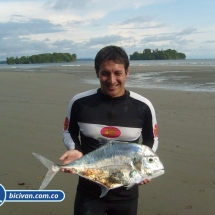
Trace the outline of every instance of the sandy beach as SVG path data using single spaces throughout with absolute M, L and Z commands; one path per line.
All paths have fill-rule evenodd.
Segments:
M 140 194 L 138 210 L 138 215 L 215 215 L 215 149 L 214 145 L 215 99 L 215 92 L 197 92 L 133 88 L 127 88 L 148 98 L 153 104 L 155 108 L 159 127 L 159 140 L 160 144 L 157 152 L 165 167 L 165 175 L 155 179 L 149 184 L 140 187 Z M 31 153 L 36 152 L 59 164 L 59 158 L 66 150 L 62 140 L 63 124 L 69 100 L 77 93 L 99 87 L 99 85 L 93 85 L 82 82 L 83 77 L 92 77 L 96 75 L 91 67 L 65 68 L 60 72 L 63 68 L 53 67 L 49 67 L 49 73 L 40 69 L 36 72 L 24 71 L 15 72 L 10 69 L 0 69 L 0 128 L 1 132 L 0 139 L 1 146 L 0 155 L 0 183 L 8 190 L 27 190 L 38 189 L 47 170 Z M 77 180 L 77 176 L 69 174 L 58 173 L 46 189 L 63 190 L 65 193 L 65 200 L 58 203 L 15 203 L 5 202 L 0 208 L 0 215 L 68 215 L 72 215 Z M 150 67 L 151 71 L 159 71 L 161 67 Z M 132 71 L 138 71 L 141 67 L 132 67 Z M 198 73 L 198 78 L 205 78 L 204 74 Z M 211 68 L 201 66 L 201 70 L 207 70 Z M 25 184 L 19 186 L 19 181 Z M 83 70 L 87 72 L 78 73 Z M 183 69 L 175 67 L 173 69 Z

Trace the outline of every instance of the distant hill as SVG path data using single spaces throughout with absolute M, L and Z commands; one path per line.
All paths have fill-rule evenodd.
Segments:
M 65 62 L 69 62 L 76 61 L 77 56 L 75 55 L 77 54 L 63 53 L 44 53 L 46 54 L 41 54 L 29 56 L 23 56 L 19 58 L 18 57 L 14 58 L 14 57 L 7 58 L 6 63 L 9 64 L 26 64 L 43 63 L 50 63 Z
M 175 50 L 170 49 L 164 50 L 157 50 L 159 49 L 154 50 L 148 49 L 144 49 L 142 53 L 136 52 L 135 52 L 131 55 L 130 56 L 130 60 L 168 60 L 185 59 L 186 57 L 187 56 L 183 53 L 179 53 Z
M 4 61 L 0 61 L 0 64 L 6 64 L 8 62 Z

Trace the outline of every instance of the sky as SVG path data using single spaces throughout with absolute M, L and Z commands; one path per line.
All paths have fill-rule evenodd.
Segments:
M 115 0 L 13 0 L 0 0 L 0 61 L 4 61 L 8 57 L 14 57 L 29 56 L 35 54 L 49 53 L 58 52 L 76 54 L 78 58 L 94 58 L 97 52 L 103 47 L 109 45 L 115 45 L 123 47 L 126 51 L 128 55 L 132 54 L 136 51 L 141 52 L 146 48 L 163 50 L 170 49 L 174 49 L 179 52 L 186 54 L 187 59 L 200 59 L 215 58 L 215 0 L 123 0 L 119 1 Z

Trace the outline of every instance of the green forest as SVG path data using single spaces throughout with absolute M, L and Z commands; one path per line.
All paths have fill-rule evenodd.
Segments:
M 175 50 L 170 49 L 164 50 L 160 50 L 156 49 L 154 50 L 148 49 L 144 49 L 142 53 L 136 52 L 135 52 L 131 55 L 130 56 L 130 60 L 170 60 L 185 59 L 186 57 L 187 56 L 183 53 L 179 53 Z
M 77 56 L 75 55 L 77 54 L 63 53 L 44 53 L 46 54 L 41 54 L 29 56 L 23 56 L 19 58 L 18 57 L 14 58 L 15 57 L 10 57 L 6 59 L 7 64 L 26 64 L 43 63 L 50 63 L 65 62 L 69 62 L 76 61 Z

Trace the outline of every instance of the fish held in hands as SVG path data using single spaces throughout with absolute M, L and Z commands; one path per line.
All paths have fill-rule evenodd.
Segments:
M 44 189 L 49 183 L 58 171 L 62 168 L 71 169 L 77 174 L 82 177 L 92 181 L 100 185 L 101 189 L 101 197 L 105 196 L 109 190 L 124 186 L 128 189 L 141 182 L 146 179 L 151 179 L 159 176 L 164 174 L 164 167 L 158 156 L 154 153 L 152 149 L 146 146 L 133 143 L 124 142 L 116 141 L 109 141 L 108 143 L 93 151 L 83 156 L 75 161 L 65 165 L 60 165 L 56 164 L 44 157 L 36 153 L 32 154 L 45 165 L 49 169 L 39 189 Z

